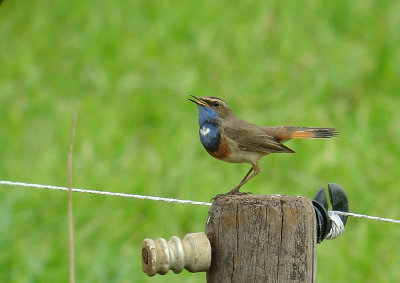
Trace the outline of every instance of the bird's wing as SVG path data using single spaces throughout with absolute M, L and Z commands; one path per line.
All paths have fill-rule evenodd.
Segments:
M 236 124 L 232 126 L 228 125 L 224 127 L 224 132 L 226 136 L 235 142 L 240 150 L 256 152 L 273 153 L 294 153 L 294 151 L 284 145 L 277 140 L 271 135 L 261 130 L 261 128 L 253 124 L 248 123 L 241 125 Z

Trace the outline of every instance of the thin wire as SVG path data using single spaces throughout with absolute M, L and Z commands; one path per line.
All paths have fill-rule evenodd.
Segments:
M 120 193 L 116 193 L 104 191 L 91 190 L 72 188 L 71 190 L 74 192 L 94 194 L 120 197 L 141 199 L 148 200 L 159 201 L 171 203 L 189 204 L 196 205 L 211 206 L 213 203 L 206 202 L 186 200 L 150 196 L 133 194 Z M 64 187 L 56 186 L 35 184 L 19 182 L 7 181 L 0 181 L 0 185 L 27 187 L 42 189 L 47 189 L 63 191 L 68 191 L 68 188 Z M 393 219 L 366 215 L 347 212 L 335 211 L 331 212 L 341 215 L 349 216 L 354 217 L 387 222 L 398 224 L 400 224 L 400 220 Z
M 381 221 L 393 223 L 398 224 L 400 224 L 400 220 L 398 220 L 387 218 L 366 215 L 353 213 L 349 212 L 333 211 L 331 212 L 333 212 L 340 215 L 355 217 L 360 218 L 365 218 L 365 219 Z
M 133 194 L 120 193 L 116 193 L 104 191 L 89 190 L 73 188 L 70 190 L 74 192 L 85 193 L 103 195 L 112 196 L 141 199 L 159 201 L 174 203 L 187 204 L 198 205 L 211 206 L 213 203 L 201 202 L 199 201 L 183 200 L 171 198 L 166 198 L 149 196 Z M 47 185 L 33 184 L 20 182 L 4 181 L 0 181 L 0 185 L 18 186 L 23 187 L 28 187 L 42 189 L 46 189 L 64 191 L 68 191 L 68 188 L 64 187 Z

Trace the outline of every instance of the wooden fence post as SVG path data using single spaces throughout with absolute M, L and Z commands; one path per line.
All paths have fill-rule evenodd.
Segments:
M 248 195 L 223 195 L 216 198 L 211 206 L 206 226 L 206 234 L 211 243 L 212 251 L 211 267 L 207 273 L 207 283 L 237 282 L 316 282 L 316 228 L 314 208 L 310 200 L 303 197 L 272 195 L 268 196 L 247 194 Z

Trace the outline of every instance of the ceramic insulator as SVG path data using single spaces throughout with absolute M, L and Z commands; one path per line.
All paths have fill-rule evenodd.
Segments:
M 161 238 L 154 240 L 148 238 L 143 241 L 142 246 L 142 266 L 143 270 L 148 276 L 152 276 L 156 274 L 166 274 L 170 269 L 175 273 L 179 273 L 184 269 L 185 269 L 191 272 L 199 272 L 206 271 L 209 269 L 211 261 L 211 245 L 204 231 L 198 233 L 191 233 L 186 235 L 182 241 L 178 236 L 174 236 L 167 242 L 165 239 Z

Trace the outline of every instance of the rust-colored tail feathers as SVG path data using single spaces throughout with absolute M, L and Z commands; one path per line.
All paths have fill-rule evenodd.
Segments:
M 299 127 L 285 127 L 285 128 L 289 133 L 289 138 L 297 138 L 301 139 L 306 138 L 330 138 L 338 136 L 338 131 L 334 128 L 319 128 Z

